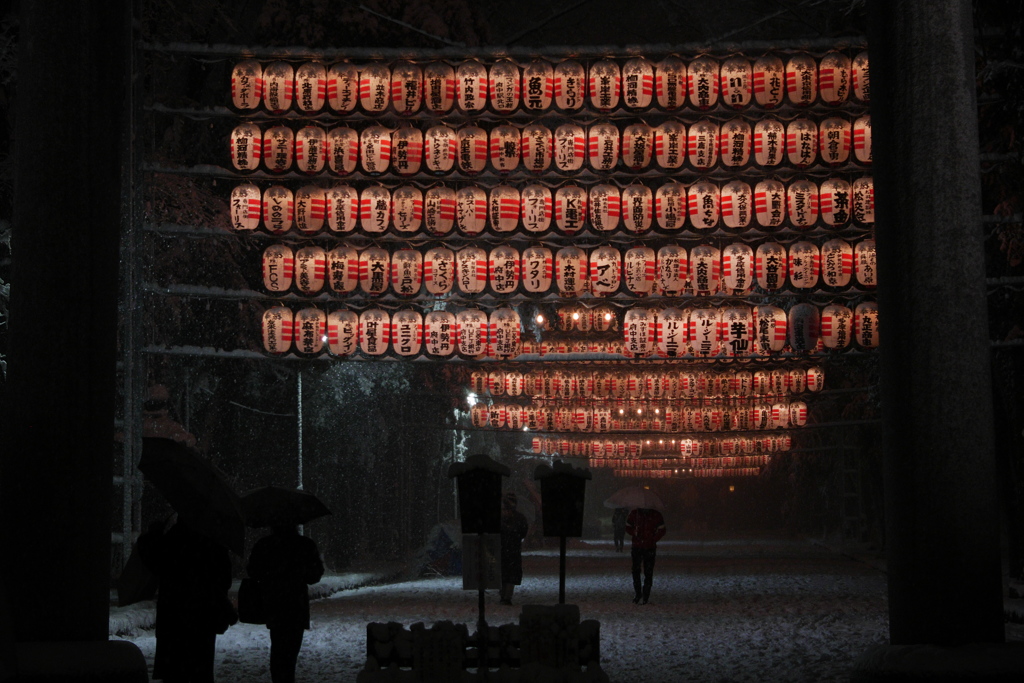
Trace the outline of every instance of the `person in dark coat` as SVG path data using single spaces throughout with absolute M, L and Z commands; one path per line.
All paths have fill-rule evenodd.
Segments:
M 523 575 L 522 562 L 522 542 L 527 535 L 529 526 L 526 517 L 516 509 L 517 499 L 515 493 L 509 492 L 504 495 L 502 502 L 501 525 L 501 586 L 499 594 L 501 604 L 510 605 L 515 586 L 521 584 Z
M 666 527 L 662 514 L 655 509 L 638 508 L 630 511 L 626 521 L 626 530 L 632 538 L 631 558 L 632 562 L 632 577 L 635 594 L 633 603 L 648 604 L 653 580 L 653 573 L 656 555 L 656 543 L 666 534 Z M 640 579 L 641 565 L 642 563 L 644 579 L 642 589 Z
M 613 533 L 616 552 L 624 552 L 624 539 L 626 531 L 626 523 L 628 508 L 615 508 L 612 518 Z
M 156 648 L 153 677 L 168 683 L 213 683 L 216 636 L 228 627 L 228 593 L 232 580 L 231 561 L 227 547 L 199 533 L 179 518 L 168 530 L 164 523 L 155 523 L 138 540 L 138 551 L 143 562 L 158 578 L 156 618 Z
M 273 683 L 292 683 L 295 679 L 295 669 L 305 630 L 310 628 L 310 615 L 308 585 L 317 583 L 325 571 L 316 542 L 299 534 L 296 525 L 272 526 L 272 533 L 260 539 L 254 546 L 247 565 L 247 574 L 258 581 L 271 642 L 270 669 Z

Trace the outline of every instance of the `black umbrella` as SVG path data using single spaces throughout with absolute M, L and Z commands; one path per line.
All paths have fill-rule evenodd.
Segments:
M 247 525 L 256 528 L 280 525 L 293 525 L 302 524 L 332 513 L 315 495 L 302 490 L 273 486 L 266 486 L 254 489 L 242 495 L 241 501 Z
M 138 468 L 163 495 L 182 520 L 204 535 L 221 543 L 239 555 L 244 555 L 245 535 L 245 524 L 240 501 L 223 472 L 183 444 L 166 438 L 143 437 L 143 449 Z
M 154 599 L 158 586 L 158 577 L 150 571 L 143 562 L 139 554 L 137 544 L 133 544 L 129 557 L 116 583 L 119 607 L 130 605 L 141 601 Z

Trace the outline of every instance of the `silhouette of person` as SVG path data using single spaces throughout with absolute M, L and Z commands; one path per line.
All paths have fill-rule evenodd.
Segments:
M 273 683 L 294 683 L 295 669 L 305 630 L 310 628 L 310 617 L 308 585 L 317 583 L 325 571 L 316 542 L 299 534 L 297 525 L 273 525 L 271 534 L 263 537 L 253 547 L 247 566 L 247 575 L 258 580 L 271 641 L 270 658 L 270 670 Z
M 635 594 L 633 603 L 648 604 L 653 580 L 653 573 L 656 555 L 656 543 L 666 534 L 666 527 L 662 514 L 657 510 L 645 508 L 638 508 L 630 511 L 626 521 L 626 530 L 632 537 L 631 557 L 632 561 L 632 577 Z M 642 589 L 640 579 L 641 565 L 642 563 L 644 579 Z
M 522 542 L 528 534 L 528 522 L 525 516 L 516 509 L 517 499 L 515 493 L 507 492 L 502 499 L 501 526 L 500 540 L 501 544 L 501 586 L 499 594 L 501 604 L 510 605 L 515 586 L 521 584 L 523 575 L 522 560 Z
M 626 520 L 629 509 L 620 507 L 615 509 L 613 513 L 612 520 L 613 532 L 615 548 L 616 552 L 624 552 L 624 539 L 626 531 Z

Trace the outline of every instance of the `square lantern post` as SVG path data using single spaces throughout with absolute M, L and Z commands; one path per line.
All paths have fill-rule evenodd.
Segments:
M 585 494 L 585 482 L 593 477 L 588 468 L 577 469 L 559 460 L 550 467 L 544 463 L 535 469 L 534 479 L 540 481 L 541 486 L 543 535 L 547 537 L 556 536 L 560 538 L 560 549 L 559 604 L 565 604 L 566 544 L 566 537 L 582 537 L 583 518 Z

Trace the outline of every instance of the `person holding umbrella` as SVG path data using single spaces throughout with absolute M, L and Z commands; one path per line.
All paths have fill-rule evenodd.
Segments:
M 628 514 L 626 522 L 626 531 L 632 538 L 631 558 L 632 562 L 632 576 L 635 595 L 632 603 L 647 604 L 651 593 L 656 552 L 656 543 L 666 534 L 666 526 L 662 515 L 658 510 L 650 508 L 635 508 Z M 641 563 L 644 577 L 642 592 L 640 579 Z

